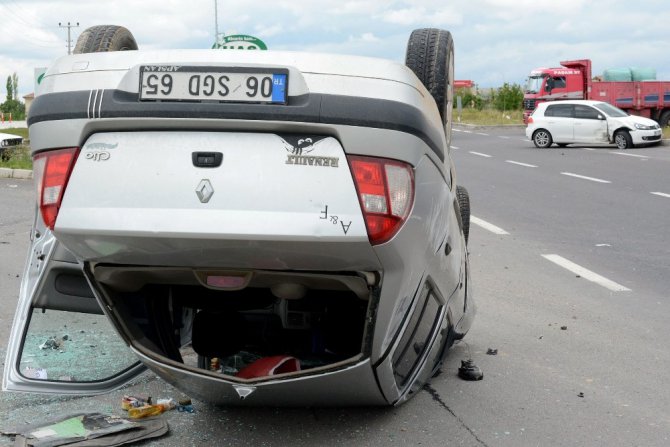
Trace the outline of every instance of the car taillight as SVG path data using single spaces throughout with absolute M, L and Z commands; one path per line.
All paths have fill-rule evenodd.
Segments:
M 79 148 L 67 148 L 40 153 L 34 156 L 33 161 L 34 176 L 37 182 L 38 203 L 43 220 L 47 227 L 53 230 L 66 186 L 79 152 Z
M 532 116 L 529 116 L 527 119 L 527 123 L 530 124 L 534 123 L 533 122 L 533 120 Z
M 363 212 L 370 241 L 373 245 L 383 243 L 391 239 L 399 230 L 409 214 L 412 206 L 414 194 L 414 180 L 412 167 L 408 164 L 401 162 L 387 159 L 357 156 L 347 156 L 358 193 L 361 206 Z

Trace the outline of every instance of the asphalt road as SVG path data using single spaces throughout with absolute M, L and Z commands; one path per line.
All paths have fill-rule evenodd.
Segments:
M 459 181 L 470 190 L 474 220 L 471 230 L 470 248 L 478 314 L 466 341 L 454 347 L 442 374 L 424 391 L 402 407 L 382 409 L 251 409 L 217 408 L 195 401 L 196 414 L 170 412 L 162 416 L 170 423 L 171 435 L 150 445 L 381 445 L 546 446 L 602 445 L 661 446 L 670 445 L 670 397 L 666 380 L 670 359 L 665 343 L 670 335 L 670 303 L 667 299 L 670 241 L 666 230 L 670 217 L 670 191 L 670 149 L 658 147 L 621 152 L 607 148 L 534 149 L 521 129 L 456 132 L 452 154 L 457 166 Z M 0 179 L 0 353 L 2 357 L 24 263 L 32 214 L 32 182 Z M 50 397 L 0 393 L 0 431 L 25 423 L 78 411 L 103 411 L 122 415 L 119 405 L 123 393 L 141 393 L 159 397 L 180 397 L 180 393 L 147 372 L 130 387 L 103 396 L 80 398 Z M 484 381 L 464 383 L 455 376 L 461 360 L 471 355 L 484 372 Z M 486 354 L 488 347 L 499 350 L 496 356 Z M 0 437 L 0 445 L 9 444 L 9 437 Z

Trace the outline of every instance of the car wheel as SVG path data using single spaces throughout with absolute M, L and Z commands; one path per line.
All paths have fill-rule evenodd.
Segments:
M 538 148 L 549 148 L 552 144 L 552 137 L 549 131 L 542 129 L 538 129 L 533 135 L 533 141 L 534 145 Z
M 614 136 L 614 141 L 618 149 L 627 149 L 633 146 L 631 137 L 628 131 L 623 130 L 621 131 L 617 131 Z
M 73 53 L 77 54 L 118 51 L 137 50 L 138 46 L 131 32 L 124 27 L 113 25 L 99 25 L 88 28 L 82 32 L 77 40 Z
M 670 111 L 665 111 L 661 116 L 659 122 L 659 124 L 662 129 L 666 127 L 670 126 Z
M 437 105 L 445 130 L 447 144 L 450 145 L 452 133 L 451 127 L 452 123 L 453 95 L 454 69 L 454 46 L 452 36 L 449 31 L 433 28 L 416 29 L 410 35 L 407 46 L 405 63 L 416 75 L 431 94 Z
M 466 188 L 459 185 L 456 188 L 456 195 L 459 206 L 460 214 L 463 227 L 463 231 L 464 237 L 466 244 L 468 243 L 469 234 L 470 218 L 470 207 L 469 194 Z

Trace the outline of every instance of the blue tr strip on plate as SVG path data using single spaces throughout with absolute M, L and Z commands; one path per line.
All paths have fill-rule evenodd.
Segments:
M 286 82 L 287 74 L 273 74 L 272 102 L 286 102 Z

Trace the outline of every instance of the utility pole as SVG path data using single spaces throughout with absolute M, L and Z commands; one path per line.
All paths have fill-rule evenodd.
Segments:
M 79 27 L 79 22 L 76 22 L 76 25 L 72 25 L 69 21 L 66 25 L 62 25 L 60 21 L 58 24 L 60 28 L 67 28 L 67 41 L 68 55 L 72 54 L 71 53 L 72 40 L 71 39 L 71 28 L 75 27 Z
M 214 0 L 215 17 L 215 44 L 216 46 L 219 42 L 219 37 L 218 18 L 218 0 Z

